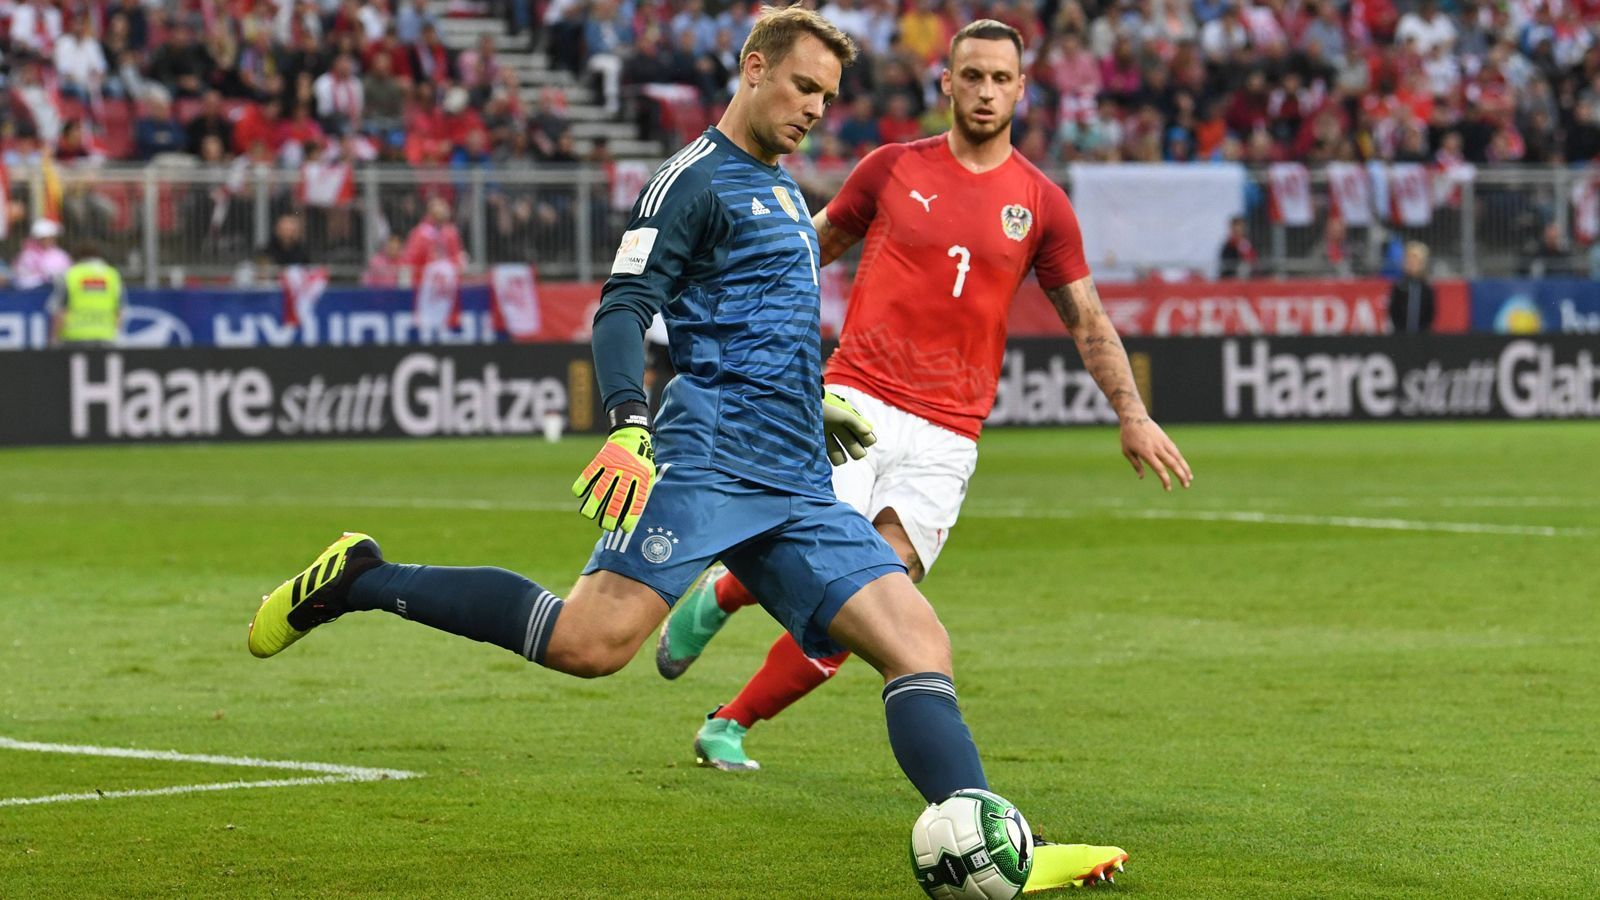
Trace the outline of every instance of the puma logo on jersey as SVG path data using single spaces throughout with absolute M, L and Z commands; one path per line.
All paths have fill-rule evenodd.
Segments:
M 764 215 L 769 214 L 770 210 L 766 205 L 762 204 L 759 198 L 752 198 L 751 209 L 752 215 Z
M 910 198 L 920 203 L 926 212 L 931 212 L 930 204 L 934 200 L 938 198 L 938 195 L 934 195 L 924 198 L 917 189 L 909 192 Z

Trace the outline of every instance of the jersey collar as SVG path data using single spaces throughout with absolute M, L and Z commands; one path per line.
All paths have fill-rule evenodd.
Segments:
M 727 135 L 714 125 L 708 127 L 704 135 L 717 144 L 743 160 L 768 172 L 776 175 L 782 172 L 782 165 L 769 165 L 754 157 L 742 149 Z

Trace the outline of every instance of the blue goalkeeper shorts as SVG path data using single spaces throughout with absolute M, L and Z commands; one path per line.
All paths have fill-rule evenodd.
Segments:
M 865 585 L 886 574 L 907 569 L 875 529 L 857 510 L 836 499 L 820 499 L 777 490 L 711 469 L 673 464 L 661 468 L 639 523 L 632 532 L 613 531 L 602 536 L 583 572 L 612 571 L 650 586 L 672 605 L 713 561 L 721 560 L 772 616 L 790 632 L 808 655 L 821 659 L 844 650 L 827 636 L 828 627 L 842 605 Z

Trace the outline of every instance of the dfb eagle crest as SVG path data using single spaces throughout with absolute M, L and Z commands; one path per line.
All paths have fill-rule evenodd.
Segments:
M 1003 233 L 1009 238 L 1015 241 L 1022 241 L 1030 231 L 1033 223 L 1033 215 L 1030 210 L 1019 204 L 1011 204 L 1004 207 L 1001 211 L 1001 221 Z

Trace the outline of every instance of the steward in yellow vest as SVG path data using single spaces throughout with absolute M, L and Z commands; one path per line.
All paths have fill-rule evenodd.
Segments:
M 117 339 L 125 294 L 121 274 L 101 257 L 97 248 L 85 247 L 80 250 L 80 259 L 63 274 L 50 301 L 50 308 L 55 314 L 52 331 L 52 344 L 113 344 Z

